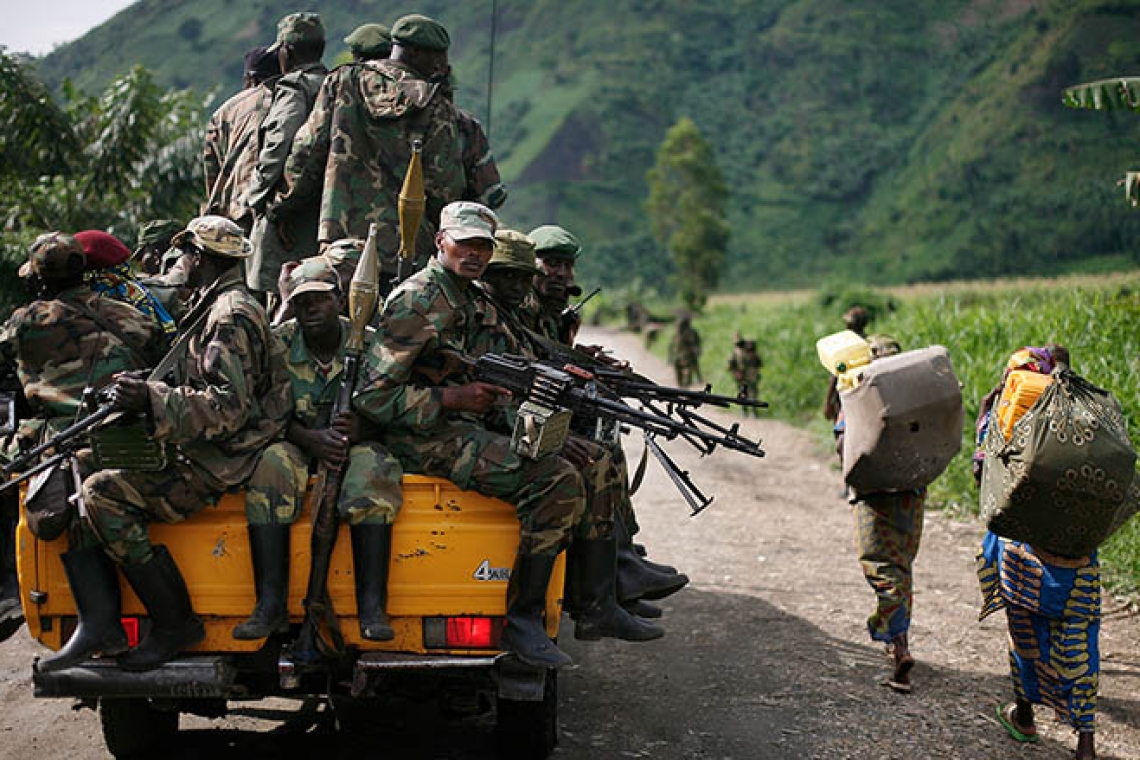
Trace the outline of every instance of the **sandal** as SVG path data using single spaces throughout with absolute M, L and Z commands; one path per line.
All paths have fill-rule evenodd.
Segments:
M 1024 743 L 1035 743 L 1040 740 L 1035 727 L 1029 730 L 1019 727 L 1014 716 L 1017 708 L 1016 703 L 1009 703 L 997 706 L 997 716 L 1000 723 L 1007 731 L 1014 740 Z

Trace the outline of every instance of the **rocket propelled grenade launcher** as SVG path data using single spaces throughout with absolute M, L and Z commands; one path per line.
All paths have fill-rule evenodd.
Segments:
M 398 199 L 398 208 L 400 247 L 398 253 L 396 283 L 402 281 L 405 264 L 410 266 L 416 257 L 416 242 L 420 225 L 425 212 L 426 200 L 422 160 L 422 142 L 417 139 L 412 142 L 412 153 Z

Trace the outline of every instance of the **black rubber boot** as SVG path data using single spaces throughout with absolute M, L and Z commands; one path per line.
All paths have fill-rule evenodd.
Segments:
M 618 516 L 614 522 L 614 533 L 616 541 L 619 561 L 634 562 L 639 562 L 655 572 L 670 575 L 679 575 L 679 571 L 675 567 L 648 560 L 645 545 L 634 543 L 627 527 Z
M 629 613 L 645 619 L 657 619 L 663 617 L 663 611 L 661 607 L 639 599 L 621 604 Z
M 132 588 L 146 607 L 151 623 L 150 631 L 140 644 L 118 659 L 122 670 L 138 672 L 155 669 L 170 660 L 180 652 L 200 642 L 205 636 L 205 630 L 201 620 L 194 613 L 185 582 L 175 562 L 164 545 L 156 545 L 150 560 L 141 564 L 121 566 L 122 570 Z
M 54 656 L 40 660 L 35 667 L 40 672 L 50 672 L 72 667 L 96 655 L 117 656 L 127 651 L 128 641 L 120 619 L 120 587 L 115 565 L 99 546 L 92 546 L 63 553 L 61 557 L 78 613 L 78 627 L 68 641 Z
M 250 617 L 235 627 L 232 633 L 234 640 L 253 640 L 265 638 L 272 634 L 288 632 L 288 617 L 287 600 L 289 575 L 290 525 L 265 524 L 247 526 L 255 580 L 256 604 Z
M 642 562 L 628 556 L 631 552 L 618 552 L 617 563 L 617 597 L 623 603 L 639 599 L 656 600 L 664 598 L 682 589 L 690 581 L 686 575 L 661 573 L 651 569 Z
M 351 534 L 358 615 L 361 636 L 366 640 L 377 641 L 389 641 L 394 639 L 394 632 L 386 613 L 387 587 L 391 542 L 391 525 L 373 524 L 363 524 L 351 526 Z
M 22 626 L 24 619 L 19 592 L 19 585 L 15 559 L 16 546 L 15 541 L 16 519 L 6 508 L 0 508 L 0 642 L 7 640 Z
M 630 613 L 617 604 L 615 593 L 615 568 L 616 562 L 615 543 L 612 538 L 596 540 L 575 540 L 569 549 L 575 556 L 575 571 L 580 574 L 581 601 L 579 605 L 580 610 L 576 618 L 575 639 L 594 641 L 604 637 L 632 641 L 648 641 L 660 638 L 665 634 L 663 629 Z
M 571 658 L 559 649 L 548 636 L 543 625 L 543 615 L 546 604 L 546 594 L 555 558 L 547 555 L 518 555 L 509 581 L 507 596 L 507 622 L 500 642 L 504 650 L 512 651 L 523 662 L 534 667 L 547 668 L 559 668 L 572 664 Z

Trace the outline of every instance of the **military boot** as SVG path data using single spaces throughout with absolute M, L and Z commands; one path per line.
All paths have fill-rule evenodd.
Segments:
M 5 514 L 6 510 L 0 508 L 0 642 L 7 640 L 22 626 L 24 619 L 19 592 L 19 583 L 15 560 L 15 537 L 16 521 L 14 515 Z
M 351 527 L 351 533 L 358 614 L 361 637 L 373 641 L 389 641 L 394 639 L 394 633 L 386 612 L 387 588 L 391 543 L 391 524 L 362 524 Z
M 576 617 L 575 638 L 590 641 L 606 637 L 630 641 L 647 641 L 659 638 L 665 634 L 663 629 L 632 614 L 617 604 L 615 592 L 616 555 L 614 538 L 590 540 L 576 539 L 569 549 L 575 556 L 574 568 L 580 579 L 575 586 L 583 596 L 577 604 L 579 611 Z
M 507 590 L 507 620 L 501 641 L 502 648 L 515 653 L 518 658 L 528 665 L 543 668 L 559 668 L 572 664 L 571 658 L 559 649 L 548 636 L 543 625 L 543 614 L 546 604 L 546 594 L 554 563 L 556 557 L 545 555 L 517 555 Z
M 234 639 L 241 640 L 263 639 L 274 633 L 286 633 L 288 629 L 288 617 L 287 600 L 289 573 L 290 526 L 278 524 L 251 525 L 247 527 L 253 565 L 256 596 L 256 605 L 250 617 L 235 627 L 232 633 Z
M 127 637 L 121 623 L 121 602 L 118 576 L 114 564 L 99 546 L 91 546 L 63 553 L 61 557 L 78 613 L 78 627 L 64 646 L 53 656 L 39 661 L 36 666 L 38 672 L 50 672 L 72 667 L 96 655 L 117 656 L 128 650 Z
M 646 562 L 634 549 L 630 537 L 622 520 L 616 519 L 614 523 L 614 534 L 617 547 L 616 553 L 617 557 L 617 598 L 623 604 L 640 599 L 656 600 L 664 598 L 680 590 L 689 582 L 688 577 L 681 573 L 659 571 L 649 566 Z
M 200 642 L 206 636 L 202 621 L 194 614 L 190 597 L 183 578 L 176 564 L 164 545 L 156 545 L 151 559 L 141 564 L 125 565 L 121 568 L 130 585 L 145 606 L 151 622 L 150 631 L 142 642 L 119 658 L 118 663 L 123 670 L 136 672 L 152 670 L 167 662 L 180 652 Z
M 647 619 L 657 619 L 663 617 L 663 611 L 661 607 L 639 599 L 621 603 L 622 605 L 630 614 Z

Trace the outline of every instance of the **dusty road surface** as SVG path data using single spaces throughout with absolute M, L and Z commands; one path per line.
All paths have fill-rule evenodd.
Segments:
M 561 676 L 561 742 L 555 760 L 619 758 L 750 760 L 759 758 L 1041 760 L 1071 758 L 1074 736 L 1039 709 L 1042 744 L 1024 747 L 1010 741 L 993 716 L 996 704 L 1010 698 L 1002 616 L 977 624 L 978 595 L 972 564 L 981 527 L 930 514 L 917 564 L 913 650 L 919 659 L 913 695 L 898 695 L 881 685 L 887 666 L 881 647 L 867 640 L 864 623 L 873 601 L 856 562 L 849 509 L 840 497 L 841 479 L 825 450 L 807 434 L 776 422 L 750 420 L 743 425 L 748 434 L 763 438 L 769 456 L 760 460 L 725 451 L 700 461 L 682 445 L 668 444 L 670 452 L 717 501 L 695 519 L 654 462 L 637 498 L 643 540 L 655 559 L 680 566 L 694 579 L 687 589 L 665 601 L 667 637 L 649 644 L 580 643 L 565 635 L 562 642 L 577 664 Z M 184 717 L 180 744 L 165 757 L 372 757 L 481 759 L 496 757 L 490 716 L 445 721 L 430 702 L 385 702 L 363 721 L 343 714 L 344 731 L 333 731 L 319 706 L 274 700 L 241 705 L 224 721 Z M 98 720 L 90 710 L 73 711 L 67 702 L 31 698 L 30 658 L 41 649 L 23 633 L 0 648 L 0 757 L 104 758 Z M 1140 619 L 1109 599 L 1102 631 L 1103 665 L 1098 737 L 1101 758 L 1140 759 Z M 596 332 L 583 338 L 609 345 L 644 372 L 670 382 L 662 364 L 644 353 L 635 336 Z M 633 463 L 641 452 L 630 445 Z

